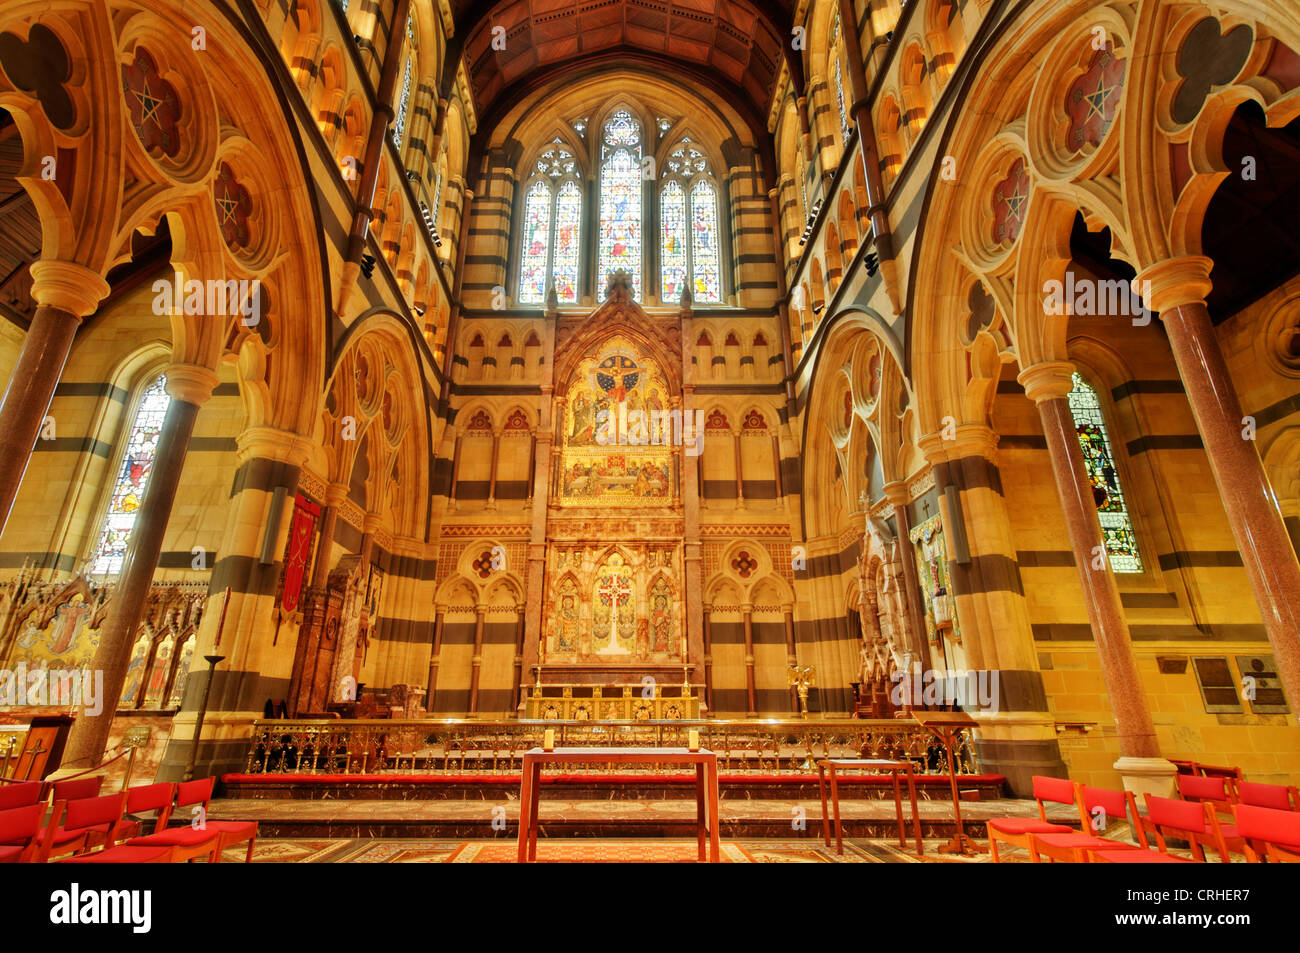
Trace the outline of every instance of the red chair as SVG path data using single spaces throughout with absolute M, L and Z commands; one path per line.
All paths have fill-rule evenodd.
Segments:
M 1101 829 L 1105 831 L 1127 821 L 1130 813 L 1137 817 L 1136 803 L 1131 792 L 1098 788 L 1076 784 L 1077 798 L 1082 828 L 1077 832 L 1050 834 L 1030 834 L 1030 859 L 1038 863 L 1043 856 L 1055 862 L 1084 863 L 1089 861 L 1089 851 L 1141 850 L 1149 847 L 1140 823 L 1132 828 L 1139 840 L 1139 844 L 1131 844 L 1095 835 L 1091 831 L 1095 829 L 1094 817 L 1102 821 Z
M 98 846 L 112 844 L 123 815 L 127 793 L 121 793 L 68 801 L 57 801 L 39 840 L 38 863 L 46 863 L 51 856 L 81 853 Z
M 178 795 L 178 803 L 194 804 L 201 803 L 204 822 L 207 830 L 220 833 L 220 842 L 214 859 L 219 862 L 223 851 L 227 848 L 247 840 L 248 844 L 245 862 L 251 863 L 259 824 L 255 821 L 215 821 L 206 818 L 215 782 L 215 777 L 180 784 L 181 791 Z
M 1196 773 L 1204 777 L 1221 777 L 1237 781 L 1243 780 L 1243 772 L 1239 767 L 1206 765 L 1199 762 L 1195 764 Z
M 44 803 L 34 803 L 23 806 L 0 811 L 0 863 L 16 863 L 29 862 L 35 853 L 38 844 L 45 807 Z
M 105 777 L 98 775 L 52 782 L 53 796 L 53 802 L 79 800 L 99 796 L 101 788 Z
M 1300 811 L 1300 794 L 1295 786 L 1290 786 L 1240 781 L 1236 786 L 1236 799 L 1238 804 L 1284 811 Z
M 1219 813 L 1231 814 L 1232 807 L 1235 802 L 1235 794 L 1229 778 L 1225 776 L 1199 776 L 1177 775 L 1175 779 L 1180 797 L 1187 801 L 1196 801 L 1212 804 Z
M 0 810 L 7 810 L 34 804 L 41 800 L 40 795 L 42 784 L 39 780 L 19 783 L 0 785 Z
M 156 812 L 154 823 L 150 834 L 165 830 L 172 811 L 173 802 L 176 791 L 176 784 L 161 782 L 154 784 L 133 787 L 127 792 L 126 815 L 118 831 L 118 839 L 127 840 L 141 835 L 148 819 L 140 816 L 152 812 Z
M 1068 780 L 1042 776 L 1032 776 L 1033 790 L 1039 813 L 1039 819 L 1025 818 L 1002 818 L 988 820 L 987 826 L 992 862 L 999 863 L 998 841 L 1002 841 L 1010 845 L 1030 848 L 1032 837 L 1037 835 L 1075 833 L 1071 827 L 1046 821 L 1045 802 L 1064 804 L 1074 804 L 1074 783 Z M 1031 860 L 1038 863 L 1038 857 L 1031 852 Z
M 1092 852 L 1092 862 L 1109 863 L 1194 863 L 1195 861 L 1169 854 L 1147 850 L 1101 850 Z
M 1244 851 L 1249 861 L 1258 863 L 1261 852 L 1272 862 L 1300 863 L 1300 812 L 1273 809 L 1243 804 L 1238 804 L 1235 812 L 1236 826 L 1244 841 Z
M 1154 829 L 1159 851 L 1167 854 L 1166 832 L 1187 840 L 1193 857 L 1199 861 L 1204 861 L 1202 846 L 1214 847 L 1218 852 L 1223 863 L 1229 863 L 1230 846 L 1240 851 L 1245 847 L 1235 825 L 1220 825 L 1217 813 L 1210 803 L 1177 800 L 1146 794 L 1147 820 Z
M 60 863 L 175 863 L 176 848 L 165 846 L 148 847 L 125 845 L 118 845 L 109 848 L 62 860 Z
M 207 804 L 210 798 L 214 779 L 209 778 L 200 781 L 182 782 L 177 786 L 176 809 L 202 805 L 202 822 L 200 827 L 187 822 L 184 826 L 167 828 L 148 835 L 133 838 L 127 842 L 127 846 L 144 847 L 170 847 L 175 849 L 174 858 L 178 861 L 188 861 L 205 855 L 210 863 L 219 862 L 223 834 L 206 821 Z

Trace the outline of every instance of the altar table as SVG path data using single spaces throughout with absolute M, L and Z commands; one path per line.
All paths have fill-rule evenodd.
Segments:
M 524 753 L 521 780 L 518 862 L 535 861 L 541 772 L 543 766 L 566 764 L 693 764 L 696 770 L 698 860 L 705 861 L 705 841 L 707 828 L 709 847 L 708 862 L 719 863 L 719 804 L 717 758 L 714 752 L 704 749 L 693 751 L 686 748 L 639 747 L 562 747 L 549 751 L 536 747 Z M 653 785 L 658 780 L 655 775 L 646 774 L 646 782 Z
M 830 800 L 833 807 L 835 837 L 837 854 L 843 855 L 841 816 L 836 769 L 851 768 L 866 768 L 890 773 L 893 778 L 896 812 L 899 831 L 900 847 L 906 847 L 906 831 L 901 798 L 899 774 L 906 774 L 917 852 L 919 857 L 923 855 L 922 835 L 913 766 L 912 762 L 877 759 L 819 759 L 817 763 L 822 811 L 822 827 L 825 844 L 830 847 L 830 825 L 827 808 L 826 775 L 830 777 Z

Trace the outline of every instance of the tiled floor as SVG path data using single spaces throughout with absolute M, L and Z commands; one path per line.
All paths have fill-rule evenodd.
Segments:
M 433 840 L 391 838 L 371 839 L 258 839 L 253 862 L 322 863 L 477 863 L 514 862 L 517 848 L 513 835 L 487 841 Z M 987 853 L 966 858 L 938 854 L 939 840 L 926 842 L 924 858 L 900 849 L 896 841 L 864 840 L 846 841 L 842 858 L 815 837 L 795 840 L 723 840 L 720 853 L 725 863 L 988 863 Z M 543 863 L 694 862 L 696 858 L 696 843 L 678 839 L 617 839 L 571 838 L 539 841 L 537 859 Z M 237 846 L 223 854 L 223 862 L 242 863 L 246 849 Z M 1028 860 L 1023 852 L 1014 852 L 1002 859 L 1016 863 Z

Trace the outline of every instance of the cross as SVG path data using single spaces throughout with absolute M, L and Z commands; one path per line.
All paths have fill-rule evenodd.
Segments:
M 611 606 L 610 633 L 610 646 L 617 645 L 617 634 L 618 608 L 624 598 L 630 597 L 632 593 L 630 586 L 625 582 L 620 574 L 615 572 L 598 588 L 598 594 L 604 599 L 609 601 Z

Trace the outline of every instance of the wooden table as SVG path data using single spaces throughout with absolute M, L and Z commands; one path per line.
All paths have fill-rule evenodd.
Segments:
M 955 853 L 963 855 L 987 852 L 987 848 L 977 843 L 965 833 L 961 816 L 961 805 L 956 776 L 954 748 L 963 730 L 976 728 L 978 722 L 965 712 L 945 712 L 913 711 L 913 718 L 944 744 L 949 775 L 956 831 L 954 837 L 947 843 L 939 847 L 939 853 Z
M 521 781 L 518 863 L 535 861 L 541 772 L 543 766 L 555 764 L 675 764 L 694 765 L 696 770 L 698 860 L 705 861 L 706 829 L 709 843 L 708 860 L 713 863 L 719 862 L 719 805 L 717 759 L 714 752 L 704 749 L 693 751 L 685 748 L 637 747 L 564 747 L 548 751 L 536 747 L 524 753 Z M 647 775 L 647 783 L 658 781 L 655 775 Z
M 919 857 L 923 855 L 922 835 L 913 766 L 911 762 L 879 759 L 819 759 L 817 763 L 822 811 L 822 830 L 826 846 L 830 847 L 830 820 L 828 816 L 826 777 L 829 772 L 830 786 L 830 802 L 833 808 L 836 849 L 838 854 L 843 855 L 841 816 L 838 791 L 837 770 L 847 768 L 867 768 L 887 772 L 892 774 L 900 842 L 900 847 L 906 847 L 906 828 L 902 806 L 899 774 L 906 775 L 917 852 Z

